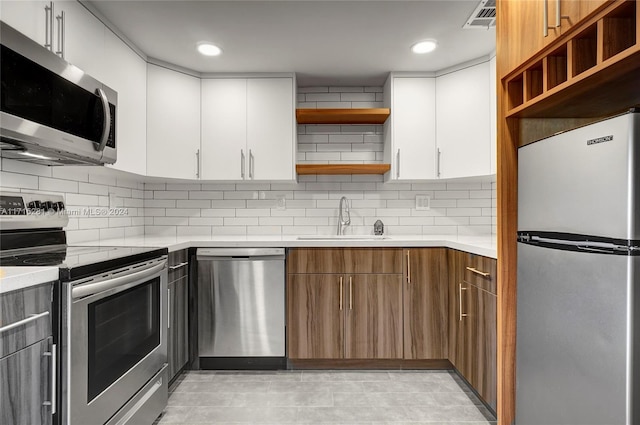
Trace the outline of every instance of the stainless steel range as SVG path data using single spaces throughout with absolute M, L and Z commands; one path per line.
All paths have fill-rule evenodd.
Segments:
M 50 195 L 0 192 L 0 264 L 4 266 L 23 266 L 46 265 L 59 267 L 60 284 L 56 289 L 57 329 L 54 339 L 61 351 L 59 366 L 60 375 L 58 421 L 62 424 L 150 424 L 160 415 L 167 402 L 167 259 L 167 249 L 150 248 L 67 246 L 64 228 L 68 221 L 62 196 Z

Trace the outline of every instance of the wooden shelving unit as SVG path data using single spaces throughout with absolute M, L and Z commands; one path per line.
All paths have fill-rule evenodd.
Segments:
M 382 124 L 386 121 L 390 114 L 390 108 L 357 108 L 355 109 L 297 109 L 296 114 L 297 124 Z
M 390 170 L 390 164 L 296 164 L 296 170 L 299 175 L 341 175 L 364 174 L 383 174 Z
M 507 117 L 529 118 L 544 117 L 600 117 L 621 111 L 619 105 L 629 105 L 640 104 L 640 94 L 637 70 L 640 65 L 640 35 L 638 30 L 640 12 L 636 1 L 615 2 L 585 22 L 573 28 L 504 78 L 508 93 Z

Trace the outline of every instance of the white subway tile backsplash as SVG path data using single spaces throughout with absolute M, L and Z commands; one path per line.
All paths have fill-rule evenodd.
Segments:
M 342 92 L 340 95 L 340 100 L 343 101 L 368 102 L 375 102 L 375 93 L 368 93 Z
M 188 196 L 189 192 L 183 191 L 154 191 L 153 195 L 154 199 L 188 199 Z
M 40 177 L 38 179 L 38 189 L 42 191 L 55 192 L 78 193 L 78 188 L 79 186 L 77 181 L 65 180 L 61 180 L 56 178 Z M 3 181 L 2 185 L 6 184 Z
M 39 177 L 29 175 L 0 171 L 0 187 L 23 189 L 39 189 Z
M 239 218 L 233 217 L 226 217 L 222 220 L 224 220 L 224 226 L 242 226 L 259 225 L 258 217 L 243 217 Z
M 310 102 L 310 101 L 321 102 L 335 102 L 341 100 L 341 93 L 307 93 L 305 97 L 305 101 Z
M 52 173 L 52 167 L 20 161 L 13 160 L 2 158 L 1 161 L 1 167 L 2 171 L 19 173 L 20 174 L 26 174 L 36 176 L 51 177 Z

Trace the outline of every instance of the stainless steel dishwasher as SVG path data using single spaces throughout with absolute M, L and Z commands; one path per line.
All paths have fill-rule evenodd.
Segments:
M 199 365 L 201 369 L 281 369 L 286 366 L 285 353 L 285 253 L 283 248 L 201 248 L 196 251 L 198 270 L 198 347 Z

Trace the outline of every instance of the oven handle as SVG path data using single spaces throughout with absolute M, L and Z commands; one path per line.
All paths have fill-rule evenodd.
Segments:
M 87 284 L 72 288 L 72 298 L 75 299 L 93 295 L 110 289 L 137 281 L 153 275 L 166 267 L 166 261 L 164 261 L 159 264 L 154 264 L 134 273 L 100 282 L 91 284 Z

